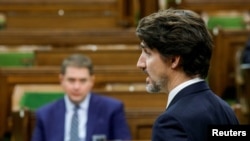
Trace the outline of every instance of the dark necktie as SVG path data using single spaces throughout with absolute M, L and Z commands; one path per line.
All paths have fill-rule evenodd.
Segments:
M 79 135 L 78 132 L 79 134 L 78 127 L 79 123 L 78 122 L 78 112 L 79 106 L 76 105 L 74 109 L 74 113 L 73 114 L 71 123 L 70 136 L 70 141 L 80 141 L 79 139 Z

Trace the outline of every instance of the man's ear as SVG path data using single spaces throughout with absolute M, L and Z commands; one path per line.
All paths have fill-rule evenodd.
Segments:
M 181 58 L 180 56 L 174 56 L 172 57 L 171 58 L 171 68 L 177 68 L 180 62 Z

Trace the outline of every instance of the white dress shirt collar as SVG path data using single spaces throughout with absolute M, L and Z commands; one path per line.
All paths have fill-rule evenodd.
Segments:
M 75 110 L 74 109 L 75 104 L 74 103 L 70 101 L 69 97 L 65 94 L 65 100 L 66 108 L 66 112 L 71 111 Z M 90 94 L 91 93 L 87 94 L 84 100 L 79 104 L 79 108 L 82 109 L 86 110 L 87 108 L 88 110 L 88 107 L 90 99 Z
M 184 82 L 180 84 L 170 91 L 169 95 L 168 96 L 168 100 L 166 108 L 168 107 L 170 103 L 179 91 L 180 91 L 184 88 L 192 84 L 202 81 L 204 81 L 204 79 L 199 78 L 195 78 Z

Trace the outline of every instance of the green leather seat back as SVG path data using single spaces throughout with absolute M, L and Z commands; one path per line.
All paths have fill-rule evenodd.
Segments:
M 1 53 L 0 54 L 0 67 L 7 67 L 24 66 L 29 66 L 33 65 L 34 53 L 30 52 L 3 52 Z
M 226 28 L 235 29 L 244 29 L 245 27 L 245 25 L 244 20 L 242 16 L 210 16 L 207 25 L 209 29 L 212 29 L 216 27 Z
M 35 110 L 40 107 L 46 104 L 56 100 L 63 97 L 65 95 L 61 92 L 25 92 L 25 93 L 21 99 L 20 102 L 20 107 L 29 109 L 30 110 Z

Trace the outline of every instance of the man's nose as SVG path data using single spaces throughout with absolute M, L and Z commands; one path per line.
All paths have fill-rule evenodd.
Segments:
M 145 66 L 145 62 L 142 55 L 141 54 L 137 62 L 136 66 L 139 68 L 144 68 Z

